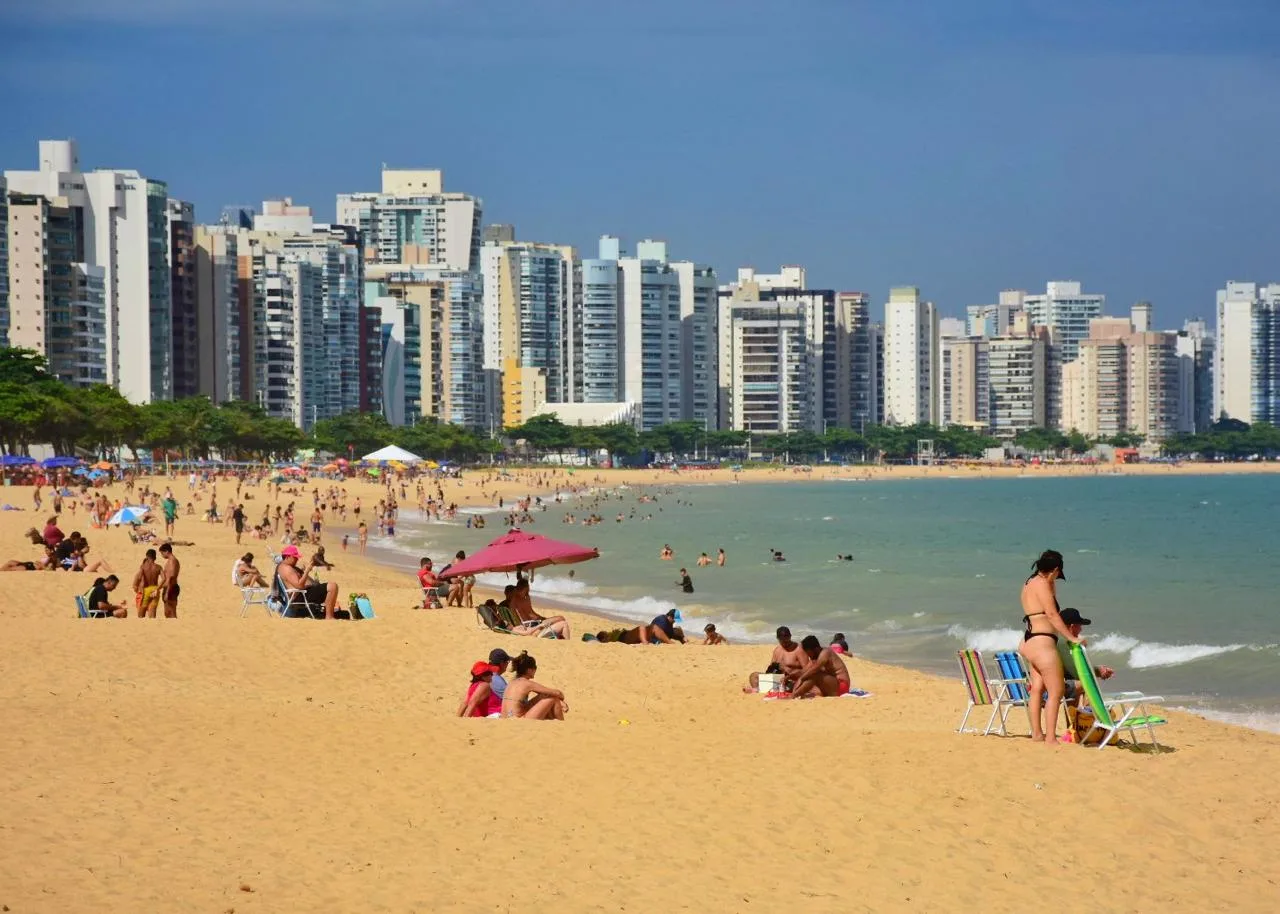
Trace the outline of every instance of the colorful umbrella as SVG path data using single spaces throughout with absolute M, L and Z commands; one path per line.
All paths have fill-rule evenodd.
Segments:
M 553 564 L 570 564 L 597 558 L 599 554 L 598 549 L 563 541 L 554 540 L 538 534 L 530 534 L 515 530 L 496 539 L 483 549 L 464 560 L 454 564 L 440 577 L 450 577 L 496 571 L 509 572 L 521 566 L 535 568 Z
M 107 461 L 103 460 L 92 465 L 92 469 L 101 470 L 112 470 L 114 465 Z
M 130 524 L 142 522 L 149 509 L 144 506 L 125 506 L 113 514 L 107 521 L 108 525 Z

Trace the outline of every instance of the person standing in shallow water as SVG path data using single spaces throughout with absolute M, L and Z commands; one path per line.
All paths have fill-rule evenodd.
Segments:
M 1029 704 L 1032 739 L 1052 745 L 1057 744 L 1056 725 L 1065 691 L 1064 669 L 1056 648 L 1060 636 L 1072 643 L 1084 644 L 1085 640 L 1072 634 L 1062 619 L 1056 597 L 1056 581 L 1065 579 L 1063 556 L 1055 550 L 1047 550 L 1033 563 L 1034 572 L 1023 585 L 1021 596 L 1023 612 L 1024 636 L 1019 650 L 1029 669 Z M 1040 713 L 1043 701 L 1043 723 Z M 1047 703 L 1042 697 L 1047 693 Z

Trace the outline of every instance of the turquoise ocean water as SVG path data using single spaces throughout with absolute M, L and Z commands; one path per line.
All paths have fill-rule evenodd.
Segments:
M 1083 478 L 951 479 L 648 487 L 602 493 L 550 505 L 524 529 L 599 547 L 603 557 L 595 561 L 538 574 L 534 595 L 630 619 L 648 619 L 671 605 L 680 607 L 692 631 L 710 619 L 731 639 L 770 643 L 777 624 L 827 639 L 844 631 L 857 655 L 949 674 L 955 669 L 955 650 L 967 646 L 990 650 L 1017 646 L 1021 628 L 1018 594 L 1033 559 L 1046 547 L 1065 553 L 1068 580 L 1059 584 L 1059 599 L 1095 622 L 1087 632 L 1094 661 L 1117 668 L 1114 687 L 1164 695 L 1168 703 L 1257 728 L 1280 731 L 1280 602 L 1275 591 L 1275 531 L 1280 512 L 1280 478 L 1261 476 L 1096 477 Z M 418 522 L 412 509 L 405 511 L 393 555 L 430 554 L 439 561 L 460 547 L 472 552 L 502 532 L 501 517 L 491 514 L 486 530 Z M 588 527 L 561 523 L 566 510 L 582 515 L 594 509 L 606 522 Z M 719 546 L 727 551 L 727 567 L 694 567 L 702 550 L 714 558 Z M 688 567 L 697 592 L 684 595 L 675 584 L 679 567 Z M 676 562 L 657 559 L 664 542 L 676 551 Z M 771 548 L 785 553 L 786 563 L 770 561 Z M 641 493 L 658 497 L 654 502 L 636 503 Z M 836 560 L 837 553 L 853 554 L 853 562 Z

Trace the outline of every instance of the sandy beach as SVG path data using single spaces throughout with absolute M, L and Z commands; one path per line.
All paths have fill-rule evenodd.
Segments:
M 259 609 L 243 619 L 229 567 L 246 550 L 269 568 L 263 541 L 236 546 L 231 528 L 183 517 L 177 526 L 184 590 L 177 620 L 77 620 L 71 597 L 88 589 L 92 575 L 37 572 L 0 573 L 5 642 L 2 658 L 0 905 L 13 912 L 417 912 L 760 911 L 795 905 L 811 911 L 1019 911 L 1048 904 L 1057 911 L 1274 911 L 1280 898 L 1280 791 L 1271 772 L 1280 764 L 1280 738 L 1171 711 L 1162 754 L 1033 746 L 1027 739 L 955 735 L 965 701 L 961 682 L 853 659 L 852 679 L 874 697 L 773 703 L 740 691 L 747 673 L 765 666 L 769 648 L 596 645 L 576 640 L 604 623 L 573 613 L 574 640 L 557 642 L 487 634 L 469 609 L 417 610 L 417 581 L 327 543 L 340 593 L 368 592 L 379 618 L 364 623 L 279 620 Z M 471 663 L 498 646 L 538 657 L 538 680 L 566 691 L 570 712 L 564 724 L 457 719 Z M 553 492 L 558 485 L 730 482 L 729 472 L 578 471 L 571 475 L 522 474 L 496 481 L 476 472 L 444 489 L 460 506 Z M 8 487 L 0 498 L 26 510 L 0 513 L 0 561 L 37 557 L 20 533 L 49 516 L 31 511 L 30 489 Z M 60 526 L 81 530 L 121 578 L 124 598 L 142 552 L 121 529 L 88 530 L 82 512 Z M 949 468 L 868 469 L 875 476 L 1094 473 L 1094 468 L 1058 467 L 976 471 Z M 743 481 L 863 476 L 853 467 L 747 471 Z M 1120 467 L 1124 473 L 1276 471 L 1277 464 Z M 367 506 L 379 498 L 376 484 L 351 483 Z M 255 489 L 254 509 L 271 498 Z

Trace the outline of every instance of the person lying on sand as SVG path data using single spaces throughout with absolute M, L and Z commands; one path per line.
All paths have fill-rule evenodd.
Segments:
M 502 701 L 502 717 L 547 720 L 563 720 L 568 708 L 563 691 L 536 683 L 532 678 L 537 669 L 536 659 L 527 654 L 523 654 L 513 661 L 514 678 L 507 684 Z
M 622 643 L 633 644 L 642 644 L 659 643 L 668 644 L 674 641 L 685 643 L 685 637 L 682 629 L 676 626 L 675 622 L 679 619 L 679 610 L 672 608 L 662 615 L 657 616 L 647 625 L 642 625 L 624 632 L 617 640 Z
M 782 674 L 784 678 L 784 687 L 789 690 L 809 661 L 800 644 L 793 640 L 789 627 L 781 626 L 775 631 L 778 642 L 771 656 L 771 662 L 764 672 Z M 749 693 L 759 691 L 759 673 L 752 672 L 749 678 L 749 684 L 743 691 Z
M 819 640 L 811 634 L 803 639 L 801 646 L 809 662 L 796 680 L 788 698 L 837 697 L 847 694 L 851 688 L 848 670 L 838 654 L 828 648 L 823 648 Z

